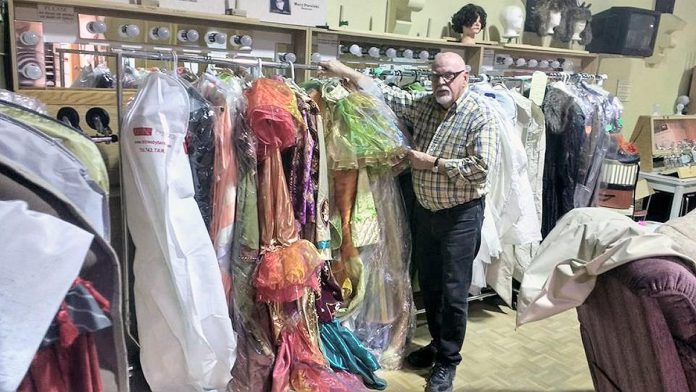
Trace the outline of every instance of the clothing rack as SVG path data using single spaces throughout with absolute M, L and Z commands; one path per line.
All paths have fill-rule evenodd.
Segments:
M 359 70 L 374 77 L 385 76 L 402 76 L 413 77 L 430 76 L 433 72 L 428 69 L 404 69 L 406 70 L 390 69 L 371 68 Z M 585 81 L 593 81 L 597 82 L 605 80 L 609 77 L 605 74 L 573 73 L 551 71 L 553 72 L 545 72 L 548 77 L 552 80 L 564 80 L 576 82 Z M 486 74 L 481 74 L 477 75 L 469 75 L 469 83 L 491 82 L 498 81 L 525 81 L 531 79 L 531 75 L 511 76 L 490 75 Z
M 83 54 L 108 57 L 114 57 L 116 61 L 116 98 L 118 129 L 122 132 L 124 110 L 123 103 L 123 72 L 126 66 L 125 59 L 144 59 L 166 61 L 172 61 L 172 70 L 175 70 L 179 61 L 202 64 L 211 64 L 225 66 L 235 65 L 255 68 L 261 75 L 263 67 L 275 69 L 289 69 L 293 80 L 295 75 L 294 69 L 311 70 L 321 70 L 318 65 L 295 64 L 289 61 L 279 62 L 269 61 L 247 55 L 232 58 L 211 56 L 207 54 L 181 53 L 175 50 L 169 51 L 159 51 L 112 49 L 108 51 L 59 48 L 55 51 L 61 56 L 65 54 Z M 125 202 L 123 170 L 123 152 L 119 146 L 119 159 L 120 193 L 122 228 L 123 277 L 125 282 L 130 274 L 130 266 L 129 235 L 127 215 L 127 207 Z M 134 344 L 139 347 L 139 342 L 132 334 L 130 329 L 131 323 L 131 315 L 129 310 L 130 298 L 128 287 L 124 291 L 124 322 L 126 326 L 126 332 Z M 114 135 L 107 135 L 93 138 L 94 142 L 115 142 L 119 139 Z
M 226 66 L 238 65 L 256 68 L 260 75 L 263 68 L 284 69 L 289 69 L 294 79 L 294 69 L 310 70 L 317 71 L 323 69 L 317 65 L 296 64 L 287 61 L 283 62 L 267 61 L 257 57 L 241 56 L 232 58 L 211 56 L 207 54 L 201 54 L 172 51 L 158 51 L 113 49 L 106 51 L 59 48 L 55 51 L 60 55 L 69 54 L 84 54 L 117 58 L 115 73 L 117 81 L 116 85 L 118 130 L 122 130 L 123 120 L 123 71 L 126 67 L 125 60 L 130 58 L 169 61 L 176 65 L 180 61 L 202 64 L 210 64 Z M 122 185 L 120 189 L 122 226 L 123 270 L 123 275 L 126 279 L 129 275 L 129 235 L 124 190 Z M 361 70 L 372 76 L 412 76 L 419 77 L 432 75 L 432 71 L 427 69 L 387 70 L 371 68 Z M 575 81 L 590 80 L 596 81 L 607 79 L 606 75 L 579 74 L 560 72 L 548 72 L 549 79 L 558 80 L 571 80 Z M 482 74 L 468 77 L 471 83 L 495 81 L 521 81 L 530 80 L 531 76 L 498 76 Z M 134 343 L 139 346 L 137 339 L 130 332 L 131 318 L 128 308 L 130 301 L 128 288 L 124 292 L 124 318 L 127 333 Z M 119 172 L 121 184 L 124 184 L 123 171 L 123 158 L 122 151 L 119 147 Z M 484 292 L 478 295 L 471 296 L 469 300 L 478 300 L 495 295 L 495 292 Z M 117 142 L 113 136 L 107 136 L 94 138 L 94 142 Z

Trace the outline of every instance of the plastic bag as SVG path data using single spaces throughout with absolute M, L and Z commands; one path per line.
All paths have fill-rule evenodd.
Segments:
M 256 139 L 244 120 L 242 110 L 235 119 L 235 146 L 239 178 L 237 193 L 236 216 L 232 254 L 232 261 L 234 326 L 238 335 L 237 360 L 232 371 L 232 379 L 228 386 L 228 391 L 239 392 L 267 391 L 271 389 L 272 380 L 271 375 L 275 358 L 275 348 L 272 342 L 268 309 L 266 305 L 255 301 L 255 290 L 253 286 L 253 275 L 257 264 L 260 242 L 257 199 Z
M 128 65 L 124 68 L 122 84 L 123 82 L 123 88 L 139 88 L 142 84 L 145 78 L 149 73 L 149 71 L 139 68 L 132 67 Z
M 320 325 L 320 335 L 322 343 L 322 350 L 325 356 L 330 363 L 331 367 L 335 369 L 348 371 L 361 377 L 364 384 L 373 389 L 382 390 L 386 388 L 386 382 L 375 374 L 380 367 L 375 356 L 369 351 L 365 347 L 355 336 L 351 331 L 341 325 L 338 321 L 334 321 Z
M 264 253 L 255 274 L 254 283 L 257 289 L 257 302 L 276 302 L 283 303 L 295 301 L 304 295 L 306 286 L 319 292 L 319 281 L 317 272 L 323 263 L 313 244 L 305 240 L 299 240 L 288 246 Z
M 17 105 L 21 106 L 27 109 L 35 111 L 45 115 L 47 115 L 47 108 L 45 104 L 39 100 L 35 98 L 26 96 L 8 91 L 9 90 L 0 89 L 0 100 L 13 103 Z
M 374 353 L 379 357 L 380 365 L 386 369 L 396 369 L 400 367 L 404 354 L 407 338 L 415 324 L 415 317 L 410 278 L 411 243 L 410 232 L 403 201 L 397 179 L 388 174 L 380 174 L 371 173 L 370 184 L 375 200 L 380 227 L 380 243 L 360 249 L 360 256 L 365 265 L 366 276 L 365 301 L 356 313 L 346 321 L 353 326 L 355 335 Z
M 358 178 L 356 198 L 351 219 L 351 235 L 354 246 L 361 247 L 378 243 L 380 235 L 380 230 L 374 198 L 370 187 L 368 174 L 366 169 L 361 169 L 358 174 Z
M 91 64 L 83 67 L 78 76 L 71 85 L 70 88 L 114 88 L 114 79 L 109 68 L 103 63 L 93 67 Z
M 236 210 L 237 168 L 233 145 L 233 131 L 231 112 L 228 103 L 228 92 L 226 88 L 218 83 L 210 76 L 199 81 L 197 88 L 206 99 L 213 104 L 216 112 L 216 119 L 213 130 L 214 144 L 215 149 L 211 195 L 211 221 L 209 232 L 214 245 L 221 273 L 226 296 L 228 304 L 231 299 L 231 291 L 232 279 L 230 274 L 231 268 L 231 251 Z
M 300 392 L 329 391 L 336 392 L 354 392 L 367 390 L 358 376 L 342 371 L 335 372 L 329 368 L 325 358 L 319 347 L 318 336 L 314 336 L 312 329 L 305 324 L 303 311 L 296 309 L 283 309 L 281 318 L 282 329 L 279 333 L 278 342 L 278 353 L 273 372 L 274 383 L 272 391 L 284 392 L 290 389 Z M 313 300 L 310 305 L 314 306 Z
M 338 100 L 332 108 L 332 119 L 327 136 L 327 147 L 330 159 L 330 165 L 332 169 L 337 170 L 355 169 L 365 167 L 390 167 L 396 165 L 405 157 L 409 144 L 407 139 L 400 128 L 396 116 L 385 103 L 370 95 L 363 92 L 352 92 L 346 97 Z
M 255 80 L 251 89 L 246 92 L 248 102 L 247 115 L 250 125 L 258 140 L 258 147 L 257 152 L 260 157 L 264 157 L 275 148 L 282 150 L 295 144 L 296 134 L 296 126 L 295 121 L 302 124 L 302 118 L 297 107 L 296 96 L 284 82 L 265 78 Z
M 186 82 L 180 81 L 187 91 L 190 103 L 188 129 L 185 140 L 187 152 L 192 173 L 195 192 L 195 199 L 207 228 L 210 228 L 212 217 L 212 190 L 214 179 L 215 139 L 216 114 L 214 109 L 206 99 L 192 86 Z
M 233 259 L 233 281 L 234 329 L 238 336 L 236 355 L 237 359 L 232 370 L 232 379 L 228 385 L 228 391 L 240 392 L 269 391 L 273 382 L 272 377 L 273 365 L 275 361 L 275 347 L 272 341 L 268 308 L 266 304 L 256 302 L 252 283 L 254 270 L 256 265 L 254 261 L 245 259 L 241 254 Z

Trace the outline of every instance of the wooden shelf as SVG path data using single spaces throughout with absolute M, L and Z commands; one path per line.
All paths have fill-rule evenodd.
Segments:
M 15 0 L 13 5 L 48 4 L 75 7 L 78 13 L 84 13 L 88 10 L 94 14 L 96 10 L 99 13 L 118 16 L 126 16 L 129 14 L 148 15 L 148 20 L 158 20 L 179 23 L 186 21 L 209 21 L 243 25 L 249 27 L 259 27 L 265 29 L 288 31 L 307 31 L 307 27 L 266 22 L 262 22 L 257 19 L 228 15 L 221 15 L 195 12 L 129 4 L 90 1 L 72 0 Z M 171 18 L 177 18 L 173 21 Z
M 382 46 L 393 46 L 397 49 L 405 48 L 412 49 L 437 49 L 441 51 L 451 51 L 460 54 L 464 59 L 467 64 L 471 66 L 472 73 L 477 73 L 481 63 L 483 50 L 487 46 L 477 45 L 468 45 L 443 39 L 437 39 L 407 36 L 398 34 L 355 31 L 340 29 L 326 29 L 312 28 L 312 46 L 316 49 L 318 40 L 316 39 L 318 35 L 334 35 L 339 43 L 372 44 Z M 345 60 L 352 63 L 381 63 L 390 62 L 392 60 L 351 57 Z M 405 61 L 393 61 L 394 64 L 403 64 Z M 420 60 L 414 59 L 414 63 Z
M 506 44 L 503 46 L 492 46 L 484 47 L 484 51 L 493 51 L 496 55 L 503 54 L 514 57 L 522 57 L 527 59 L 534 58 L 538 60 L 555 60 L 561 58 L 572 60 L 576 67 L 575 72 L 595 74 L 598 72 L 598 56 L 589 52 L 558 48 L 518 44 Z M 509 71 L 532 72 L 534 69 L 522 68 L 510 68 Z
M 584 57 L 597 58 L 597 55 L 591 53 L 587 51 L 582 51 L 550 47 L 536 46 L 532 45 L 518 44 L 506 44 L 502 47 L 508 51 L 518 51 L 525 52 L 544 53 L 555 54 L 578 57 Z
M 425 38 L 421 37 L 407 36 L 399 34 L 356 31 L 341 29 L 325 29 L 313 28 L 311 33 L 320 33 L 335 34 L 341 37 L 346 37 L 372 40 L 383 43 L 387 42 L 392 43 L 400 43 L 406 45 L 428 45 L 442 47 L 449 47 L 461 49 L 470 48 L 478 48 L 478 45 L 465 45 L 461 43 L 448 41 L 444 39 Z

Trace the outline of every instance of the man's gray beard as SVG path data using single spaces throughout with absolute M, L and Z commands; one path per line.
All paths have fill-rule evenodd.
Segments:
M 447 95 L 443 96 L 436 95 L 435 98 L 437 103 L 444 107 L 448 107 L 450 106 L 452 102 L 451 95 Z

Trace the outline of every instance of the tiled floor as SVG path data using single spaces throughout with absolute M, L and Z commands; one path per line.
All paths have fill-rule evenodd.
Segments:
M 515 329 L 515 312 L 507 307 L 491 305 L 485 302 L 473 302 L 470 307 L 470 315 L 466 340 L 462 351 L 463 361 L 458 369 L 454 387 L 454 392 L 511 392 L 552 391 L 577 392 L 594 390 L 579 332 L 576 311 L 565 312 L 553 318 L 534 323 Z M 389 382 L 388 391 L 423 391 L 427 372 L 404 369 L 399 371 L 383 371 L 379 374 Z M 416 332 L 412 349 L 429 341 L 429 335 L 423 319 L 419 318 L 419 326 Z

